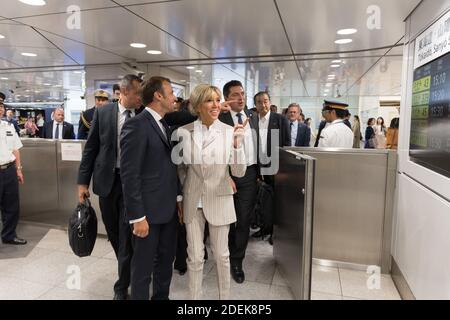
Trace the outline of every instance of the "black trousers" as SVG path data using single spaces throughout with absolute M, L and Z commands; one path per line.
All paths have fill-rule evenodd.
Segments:
M 6 169 L 0 171 L 0 208 L 3 227 L 1 233 L 2 240 L 7 241 L 13 240 L 16 236 L 16 229 L 19 219 L 19 187 L 16 169 L 14 165 Z
M 273 231 L 273 224 L 275 205 L 275 199 L 273 199 L 272 203 L 271 201 L 272 207 L 268 208 L 262 211 L 266 212 L 264 218 L 263 216 L 264 225 L 262 226 L 261 227 L 264 234 L 268 234 L 272 235 Z M 271 186 L 275 194 L 275 176 L 273 175 L 264 175 L 263 178 L 264 182 Z
M 113 248 L 118 261 L 118 279 L 114 286 L 114 292 L 119 293 L 126 293 L 130 284 L 131 275 L 131 260 L 133 253 L 131 241 L 131 227 L 126 218 L 123 199 L 122 186 L 119 174 L 116 174 L 112 190 L 107 197 L 99 197 L 99 203 L 103 220 L 107 233 L 108 238 Z
M 238 192 L 234 196 L 234 202 L 237 219 L 236 223 L 230 225 L 229 240 L 230 262 L 231 266 L 237 266 L 242 267 L 242 262 L 244 258 L 248 242 L 250 230 L 250 226 L 253 219 L 256 198 L 258 170 L 256 165 L 247 167 L 246 175 L 241 178 L 234 178 Z
M 132 241 L 134 250 L 131 265 L 131 298 L 134 300 L 148 300 L 151 281 L 153 276 L 153 291 L 152 300 L 167 300 L 169 297 L 169 292 L 172 275 L 172 266 L 175 257 L 178 217 L 175 213 L 173 217 L 167 224 L 151 224 L 149 234 L 146 238 L 141 238 L 133 235 Z

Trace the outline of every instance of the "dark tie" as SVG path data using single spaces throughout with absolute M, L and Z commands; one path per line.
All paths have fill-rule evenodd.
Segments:
M 160 121 L 162 124 L 164 128 L 168 144 L 169 144 L 170 147 L 171 145 L 171 132 L 170 128 L 167 123 L 164 119 L 163 117 Z
M 291 133 L 294 125 L 294 123 L 293 122 L 290 122 L 290 127 Z
M 59 139 L 59 125 L 61 124 L 57 123 L 55 134 L 54 140 L 55 139 Z
M 243 124 L 242 117 L 242 113 L 237 113 L 236 115 L 238 118 L 238 124 Z
M 131 110 L 125 110 L 125 119 L 124 123 L 131 118 Z

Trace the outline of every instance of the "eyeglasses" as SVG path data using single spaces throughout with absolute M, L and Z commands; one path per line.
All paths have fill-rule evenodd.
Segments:
M 322 115 L 324 115 L 331 112 L 330 110 L 322 110 Z

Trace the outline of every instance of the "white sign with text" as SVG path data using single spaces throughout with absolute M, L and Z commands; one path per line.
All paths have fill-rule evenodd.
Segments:
M 449 11 L 416 39 L 414 69 L 416 69 L 424 65 L 449 52 L 450 52 L 450 11 Z
M 61 143 L 61 153 L 62 161 L 76 161 L 80 162 L 82 158 L 82 147 L 81 143 Z

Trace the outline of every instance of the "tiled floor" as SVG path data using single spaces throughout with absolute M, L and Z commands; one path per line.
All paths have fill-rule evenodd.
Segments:
M 28 240 L 29 244 L 25 246 L 11 246 L 0 244 L 0 299 L 43 299 L 47 300 L 102 299 L 112 299 L 113 294 L 112 289 L 117 273 L 116 260 L 110 244 L 103 238 L 98 238 L 91 257 L 79 258 L 72 253 L 68 243 L 67 232 L 24 224 L 19 226 L 19 234 Z M 277 268 L 272 253 L 272 248 L 267 242 L 251 239 L 249 244 L 244 266 L 246 277 L 244 284 L 238 285 L 232 279 L 231 288 L 231 297 L 238 300 L 281 299 L 286 300 L 294 298 Z M 374 299 L 401 299 L 390 277 L 382 275 L 379 290 L 368 290 L 366 283 L 369 276 L 364 272 L 317 266 L 313 265 L 312 299 L 319 300 Z M 216 269 L 211 254 L 210 259 L 205 263 L 203 289 L 204 299 L 218 299 Z M 171 288 L 170 299 L 188 299 L 187 275 L 181 276 L 174 271 Z M 81 273 L 79 289 L 70 289 L 74 283 L 74 270 Z

